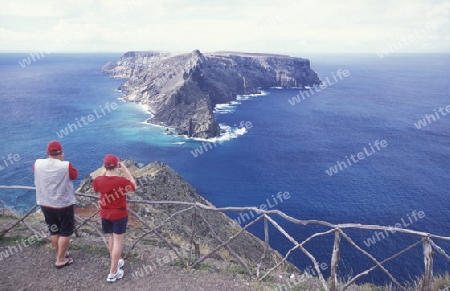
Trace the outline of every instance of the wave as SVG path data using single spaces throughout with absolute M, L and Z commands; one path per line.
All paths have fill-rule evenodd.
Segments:
M 151 115 L 150 120 L 153 116 L 154 118 L 154 115 L 152 111 L 150 106 L 146 104 L 142 103 L 139 103 L 139 107 L 147 113 Z
M 286 88 L 286 87 L 277 86 L 275 87 L 271 87 L 271 89 L 282 90 L 305 90 L 313 88 L 311 87 L 313 86 L 309 86 L 295 87 L 296 86 Z
M 181 146 L 185 144 L 185 142 L 173 142 L 172 144 L 174 145 Z
M 264 96 L 269 94 L 270 93 L 262 90 L 261 91 L 260 93 L 251 94 L 241 95 L 237 95 L 237 96 L 236 100 L 240 101 L 244 100 L 248 100 L 252 98 L 257 97 Z
M 248 130 L 244 127 L 232 127 L 225 124 L 219 124 L 221 132 L 219 137 L 208 139 L 193 138 L 194 140 L 210 142 L 222 142 L 237 138 L 238 137 L 244 135 Z M 214 114 L 226 114 L 233 113 L 236 109 L 238 105 L 242 104 L 241 100 L 242 101 L 248 100 L 252 98 L 268 95 L 269 92 L 261 90 L 260 93 L 253 94 L 237 95 L 236 100 L 228 103 L 220 104 L 216 104 L 214 110 Z
M 236 108 L 236 106 L 230 102 L 231 103 L 217 104 L 216 105 L 213 111 L 214 114 L 226 114 L 234 112 Z
M 243 103 L 239 101 L 242 101 L 247 100 L 254 97 L 264 96 L 269 94 L 268 92 L 262 91 L 260 93 L 252 94 L 241 95 L 237 95 L 236 99 L 237 100 L 228 102 L 229 103 L 216 104 L 213 110 L 214 114 L 227 114 L 231 113 L 235 111 L 238 104 L 239 105 Z
M 233 139 L 245 134 L 247 131 L 248 130 L 244 127 L 238 128 L 240 127 L 233 127 L 223 124 L 219 124 L 221 131 L 221 136 L 217 138 L 219 142 L 220 141 L 224 141 Z
M 213 143 L 218 142 L 220 143 L 231 140 L 243 135 L 248 131 L 245 127 L 240 128 L 238 127 L 232 127 L 225 124 L 219 124 L 221 132 L 221 136 L 207 139 L 201 138 L 189 138 L 197 141 L 211 142 Z M 186 135 L 185 138 L 188 138 Z

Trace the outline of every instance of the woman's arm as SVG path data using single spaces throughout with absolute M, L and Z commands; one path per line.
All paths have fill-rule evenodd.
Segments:
M 120 168 L 124 173 L 124 177 L 130 181 L 134 186 L 136 189 L 137 187 L 137 186 L 136 182 L 134 178 L 131 174 L 127 167 L 121 162 L 119 162 Z

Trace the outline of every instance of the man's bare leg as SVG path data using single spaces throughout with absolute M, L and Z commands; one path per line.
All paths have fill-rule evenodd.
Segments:
M 66 252 L 68 248 L 70 240 L 70 236 L 59 236 L 58 242 L 57 245 L 57 258 L 56 265 L 59 266 L 63 265 L 69 261 L 70 260 L 65 258 Z
M 58 235 L 52 235 L 50 236 L 51 240 L 51 243 L 57 254 L 58 250 L 58 240 L 60 236 Z

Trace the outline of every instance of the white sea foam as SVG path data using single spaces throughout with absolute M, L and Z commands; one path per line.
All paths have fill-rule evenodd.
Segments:
M 208 139 L 198 138 L 191 138 L 198 141 L 212 142 L 213 143 L 218 142 L 220 143 L 231 140 L 243 135 L 248 131 L 245 127 L 240 128 L 238 127 L 233 127 L 223 124 L 219 124 L 221 132 L 221 133 L 220 137 L 216 137 Z
M 174 145 L 181 146 L 185 144 L 185 142 L 173 142 L 172 144 Z
M 225 103 L 227 104 L 217 104 L 214 109 L 214 114 L 226 114 L 234 112 L 236 108 L 236 106 L 234 106 L 230 103 Z
M 261 93 L 253 94 L 241 95 L 237 95 L 237 96 L 236 100 L 240 101 L 244 100 L 248 100 L 255 97 L 264 96 L 269 94 L 268 92 L 264 91 L 261 90 Z
M 146 112 L 147 113 L 151 115 L 151 117 L 149 118 L 151 118 L 155 115 L 152 112 L 151 107 L 149 105 L 141 103 L 139 103 L 140 108 Z
M 264 91 L 261 91 L 261 93 L 253 94 L 241 95 L 237 95 L 236 100 L 234 101 L 230 101 L 229 103 L 217 104 L 216 105 L 214 109 L 214 113 L 217 114 L 226 114 L 234 112 L 236 110 L 236 106 L 242 104 L 242 102 L 240 101 L 251 99 L 249 98 L 267 95 L 268 93 Z

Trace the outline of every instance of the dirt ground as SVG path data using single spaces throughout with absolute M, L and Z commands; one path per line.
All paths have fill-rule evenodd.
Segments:
M 72 265 L 59 269 L 54 268 L 54 253 L 47 244 L 38 246 L 30 246 L 0 261 L 0 280 L 1 290 L 130 290 L 263 290 L 254 286 L 255 282 L 250 282 L 242 276 L 224 273 L 213 270 L 189 270 L 167 264 L 144 263 L 137 260 L 127 260 L 124 267 L 125 274 L 122 279 L 114 283 L 105 282 L 109 269 L 109 259 L 107 255 L 91 254 L 78 250 L 71 250 L 71 257 L 75 260 Z M 9 248 L 1 247 L 2 252 Z
M 109 272 L 109 255 L 105 244 L 101 239 L 93 237 L 72 237 L 69 248 L 70 254 L 74 261 L 72 265 L 57 270 L 54 266 L 56 254 L 49 241 L 47 231 L 43 223 L 35 222 L 27 223 L 39 233 L 32 233 L 29 228 L 19 224 L 0 239 L 0 290 L 138 290 L 191 290 L 195 291 L 208 290 L 277 290 L 275 282 L 263 283 L 238 271 L 229 271 L 230 262 L 208 259 L 199 269 L 191 270 L 182 267 L 174 254 L 169 248 L 152 245 L 142 244 L 137 245 L 125 260 L 124 277 L 113 283 L 106 282 L 106 278 Z M 13 220 L 0 217 L 0 230 L 4 230 L 13 224 Z M 124 243 L 124 255 L 130 248 L 129 243 Z M 30 241 L 31 236 L 35 238 Z

